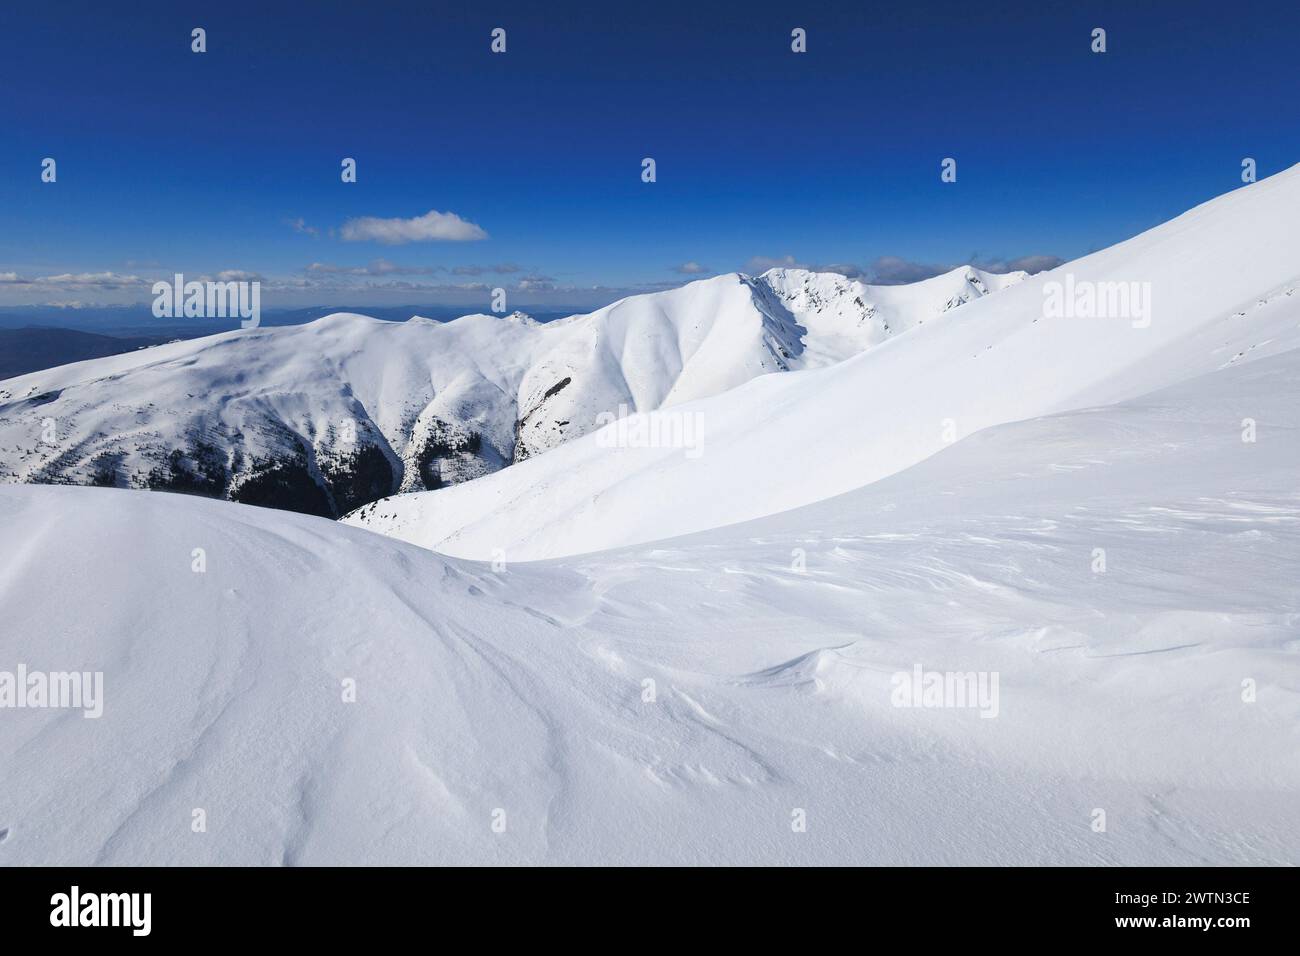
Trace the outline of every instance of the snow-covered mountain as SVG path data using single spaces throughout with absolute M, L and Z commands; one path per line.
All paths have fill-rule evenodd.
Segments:
M 1300 166 L 1212 200 L 1148 232 L 940 316 L 841 362 L 798 374 L 759 377 L 718 395 L 635 416 L 572 442 L 542 458 L 453 489 L 380 500 L 346 520 L 449 554 L 484 559 L 503 553 L 516 560 L 547 558 L 657 540 L 768 515 L 832 497 L 889 476 L 988 426 L 1130 399 L 1200 374 L 1300 347 L 1300 172 Z M 821 299 L 795 291 L 786 300 L 797 308 Z
M 3 710 L 0 865 L 491 863 L 1300 865 L 1300 763 L 1293 758 L 1300 717 L 1300 590 L 1300 350 L 1282 355 L 1229 367 L 1128 403 L 991 428 L 870 487 L 809 507 L 684 539 L 553 562 L 497 566 L 460 561 L 331 521 L 191 497 L 96 488 L 0 487 L 0 523 L 16 546 L 0 550 L 1 669 L 103 672 L 103 716 L 91 720 L 65 709 Z M 980 708 L 899 706 L 898 677 L 924 672 L 998 676 L 997 699 Z M 1257 442 L 1240 440 L 1245 415 L 1257 421 Z
M 349 519 L 428 546 L 492 558 L 480 564 L 338 522 L 186 496 L 101 488 L 0 486 L 0 522 L 17 546 L 0 550 L 0 671 L 102 674 L 102 715 L 83 720 L 72 707 L 6 708 L 0 743 L 0 864 L 725 863 L 774 864 L 1300 864 L 1300 765 L 1293 759 L 1300 712 L 1300 489 L 1300 167 L 1218 199 L 1132 240 L 948 313 L 893 315 L 849 311 L 835 279 L 723 277 L 539 331 L 524 318 L 390 325 L 343 316 L 287 333 L 226 336 L 113 372 L 145 389 L 138 412 L 189 373 L 249 429 L 258 407 L 312 421 L 315 375 L 349 384 L 337 404 L 364 409 L 377 430 L 452 413 L 402 401 L 427 379 L 478 397 L 502 374 L 551 417 L 561 396 L 583 409 L 619 395 L 656 407 L 475 481 L 381 501 Z M 697 448 L 639 447 L 631 438 L 697 413 L 707 425 Z M 34 418 L 82 387 L 85 365 L 50 373 L 51 391 L 9 397 Z M 1074 290 L 1139 282 L 1126 314 L 1088 317 Z M 462 336 L 476 367 L 408 351 L 430 334 Z M 743 380 L 724 392 L 692 366 L 715 347 L 720 365 Z M 249 386 L 258 353 L 258 341 L 284 387 Z M 792 371 L 744 380 L 734 355 Z M 821 318 L 852 343 L 848 359 L 814 329 Z M 524 341 L 547 334 L 547 350 L 514 367 Z M 780 316 L 809 305 L 796 340 Z M 1055 282 L 1073 290 L 1065 315 L 1052 306 Z M 674 367 L 671 383 L 633 373 L 644 368 Z
M 382 322 L 351 314 L 335 314 L 303 326 L 242 330 L 38 372 L 0 382 L 0 481 L 81 484 L 175 490 L 333 517 L 386 495 L 451 486 L 539 455 L 594 429 L 603 415 L 658 409 L 716 395 L 766 373 L 822 367 L 838 362 L 974 299 L 1024 279 L 1024 274 L 995 275 L 967 267 L 909 286 L 873 287 L 836 275 L 777 269 L 758 277 L 730 274 L 620 301 L 595 312 L 541 325 L 519 313 L 506 317 L 471 315 L 444 324 L 416 317 L 405 323 Z

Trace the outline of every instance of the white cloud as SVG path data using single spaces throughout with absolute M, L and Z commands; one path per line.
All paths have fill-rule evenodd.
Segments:
M 308 225 L 303 218 L 299 217 L 298 218 L 285 220 L 286 224 L 290 226 L 295 231 L 304 234 L 314 236 L 318 236 L 318 229 Z
M 33 284 L 73 288 L 124 289 L 143 284 L 145 280 L 135 275 L 123 275 L 108 271 L 96 273 L 63 274 L 41 277 L 31 280 Z
M 387 244 L 396 244 L 427 241 L 474 241 L 488 238 L 487 233 L 478 225 L 463 219 L 455 213 L 432 210 L 426 214 L 409 219 L 395 218 L 360 217 L 346 220 L 340 230 L 340 237 L 346 241 L 375 241 Z
M 687 275 L 697 275 L 710 271 L 707 267 L 693 260 L 681 264 L 675 267 L 674 271 L 680 274 Z
M 1016 271 L 1024 271 L 1033 274 L 1053 269 L 1065 262 L 1060 256 L 1041 254 L 1033 254 L 1008 260 L 998 259 L 983 261 L 977 258 L 973 258 L 973 264 L 987 271 L 1002 273 Z
M 306 271 L 313 274 L 359 276 L 416 275 L 431 275 L 446 271 L 441 267 L 432 266 L 424 267 L 415 267 L 401 266 L 385 259 L 379 258 L 364 266 L 347 266 L 318 262 L 313 262 L 306 267 Z
M 451 271 L 454 275 L 475 276 L 486 274 L 511 274 L 521 272 L 521 267 L 513 263 L 502 263 L 493 265 L 464 265 L 454 267 Z
M 519 291 L 530 292 L 542 292 L 555 291 L 557 287 L 554 277 L 537 274 L 533 274 L 522 277 L 515 286 Z
M 745 264 L 744 271 L 751 275 L 758 275 L 772 268 L 787 268 L 792 269 L 805 268 L 805 266 L 790 255 L 778 258 L 763 256 L 754 256 Z

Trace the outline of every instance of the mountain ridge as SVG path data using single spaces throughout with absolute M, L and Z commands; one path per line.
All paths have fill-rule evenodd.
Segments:
M 765 374 L 832 364 L 972 299 L 970 276 L 1000 288 L 1024 278 L 1018 273 L 996 278 L 967 267 L 911 286 L 876 287 L 828 274 L 776 270 L 757 277 L 732 273 L 619 300 L 601 309 L 542 324 L 523 314 L 469 314 L 444 323 L 415 316 L 401 324 L 336 312 L 302 325 L 241 330 L 156 347 L 143 352 L 63 366 L 0 381 L 0 481 L 105 485 L 179 491 L 336 517 L 381 497 L 460 484 L 545 453 L 594 429 L 602 415 L 666 407 L 723 392 Z

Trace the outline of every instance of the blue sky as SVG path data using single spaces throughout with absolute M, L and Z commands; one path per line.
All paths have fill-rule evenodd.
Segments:
M 971 260 L 997 267 L 1031 256 L 1071 258 L 1121 240 L 1240 184 L 1241 158 L 1255 157 L 1261 178 L 1300 160 L 1300 77 L 1295 68 L 1300 5 L 1289 3 L 1074 3 L 890 4 L 843 3 L 453 4 L 267 3 L 10 4 L 0 23 L 0 304 L 149 301 L 148 282 L 179 271 L 191 278 L 229 270 L 263 277 L 263 305 L 448 302 L 486 308 L 488 287 L 505 286 L 515 305 L 598 305 L 625 293 L 685 282 L 688 262 L 708 274 L 785 261 L 895 281 Z M 476 225 L 488 238 L 386 243 L 362 237 L 401 230 L 344 228 L 351 219 L 414 219 L 435 210 Z M 357 158 L 358 182 L 340 182 L 341 158 Z M 807 29 L 808 53 L 790 52 L 792 28 Z M 488 50 L 493 27 L 507 29 L 507 53 Z M 957 183 L 939 181 L 944 156 L 958 160 Z M 208 53 L 191 53 L 190 30 L 207 30 Z M 40 182 L 42 158 L 57 159 L 57 183 Z M 1106 28 L 1108 52 L 1090 52 L 1092 28 Z M 657 160 L 657 183 L 641 182 L 642 157 Z

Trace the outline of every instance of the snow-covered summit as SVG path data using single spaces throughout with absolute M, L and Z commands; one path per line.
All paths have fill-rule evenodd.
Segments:
M 1023 271 L 1001 274 L 991 273 L 966 265 L 915 283 L 899 285 L 871 285 L 834 273 L 777 267 L 769 270 L 752 281 L 769 289 L 783 307 L 807 330 L 805 355 L 799 367 L 811 368 L 834 364 L 957 307 L 1016 284 L 1029 276 Z

